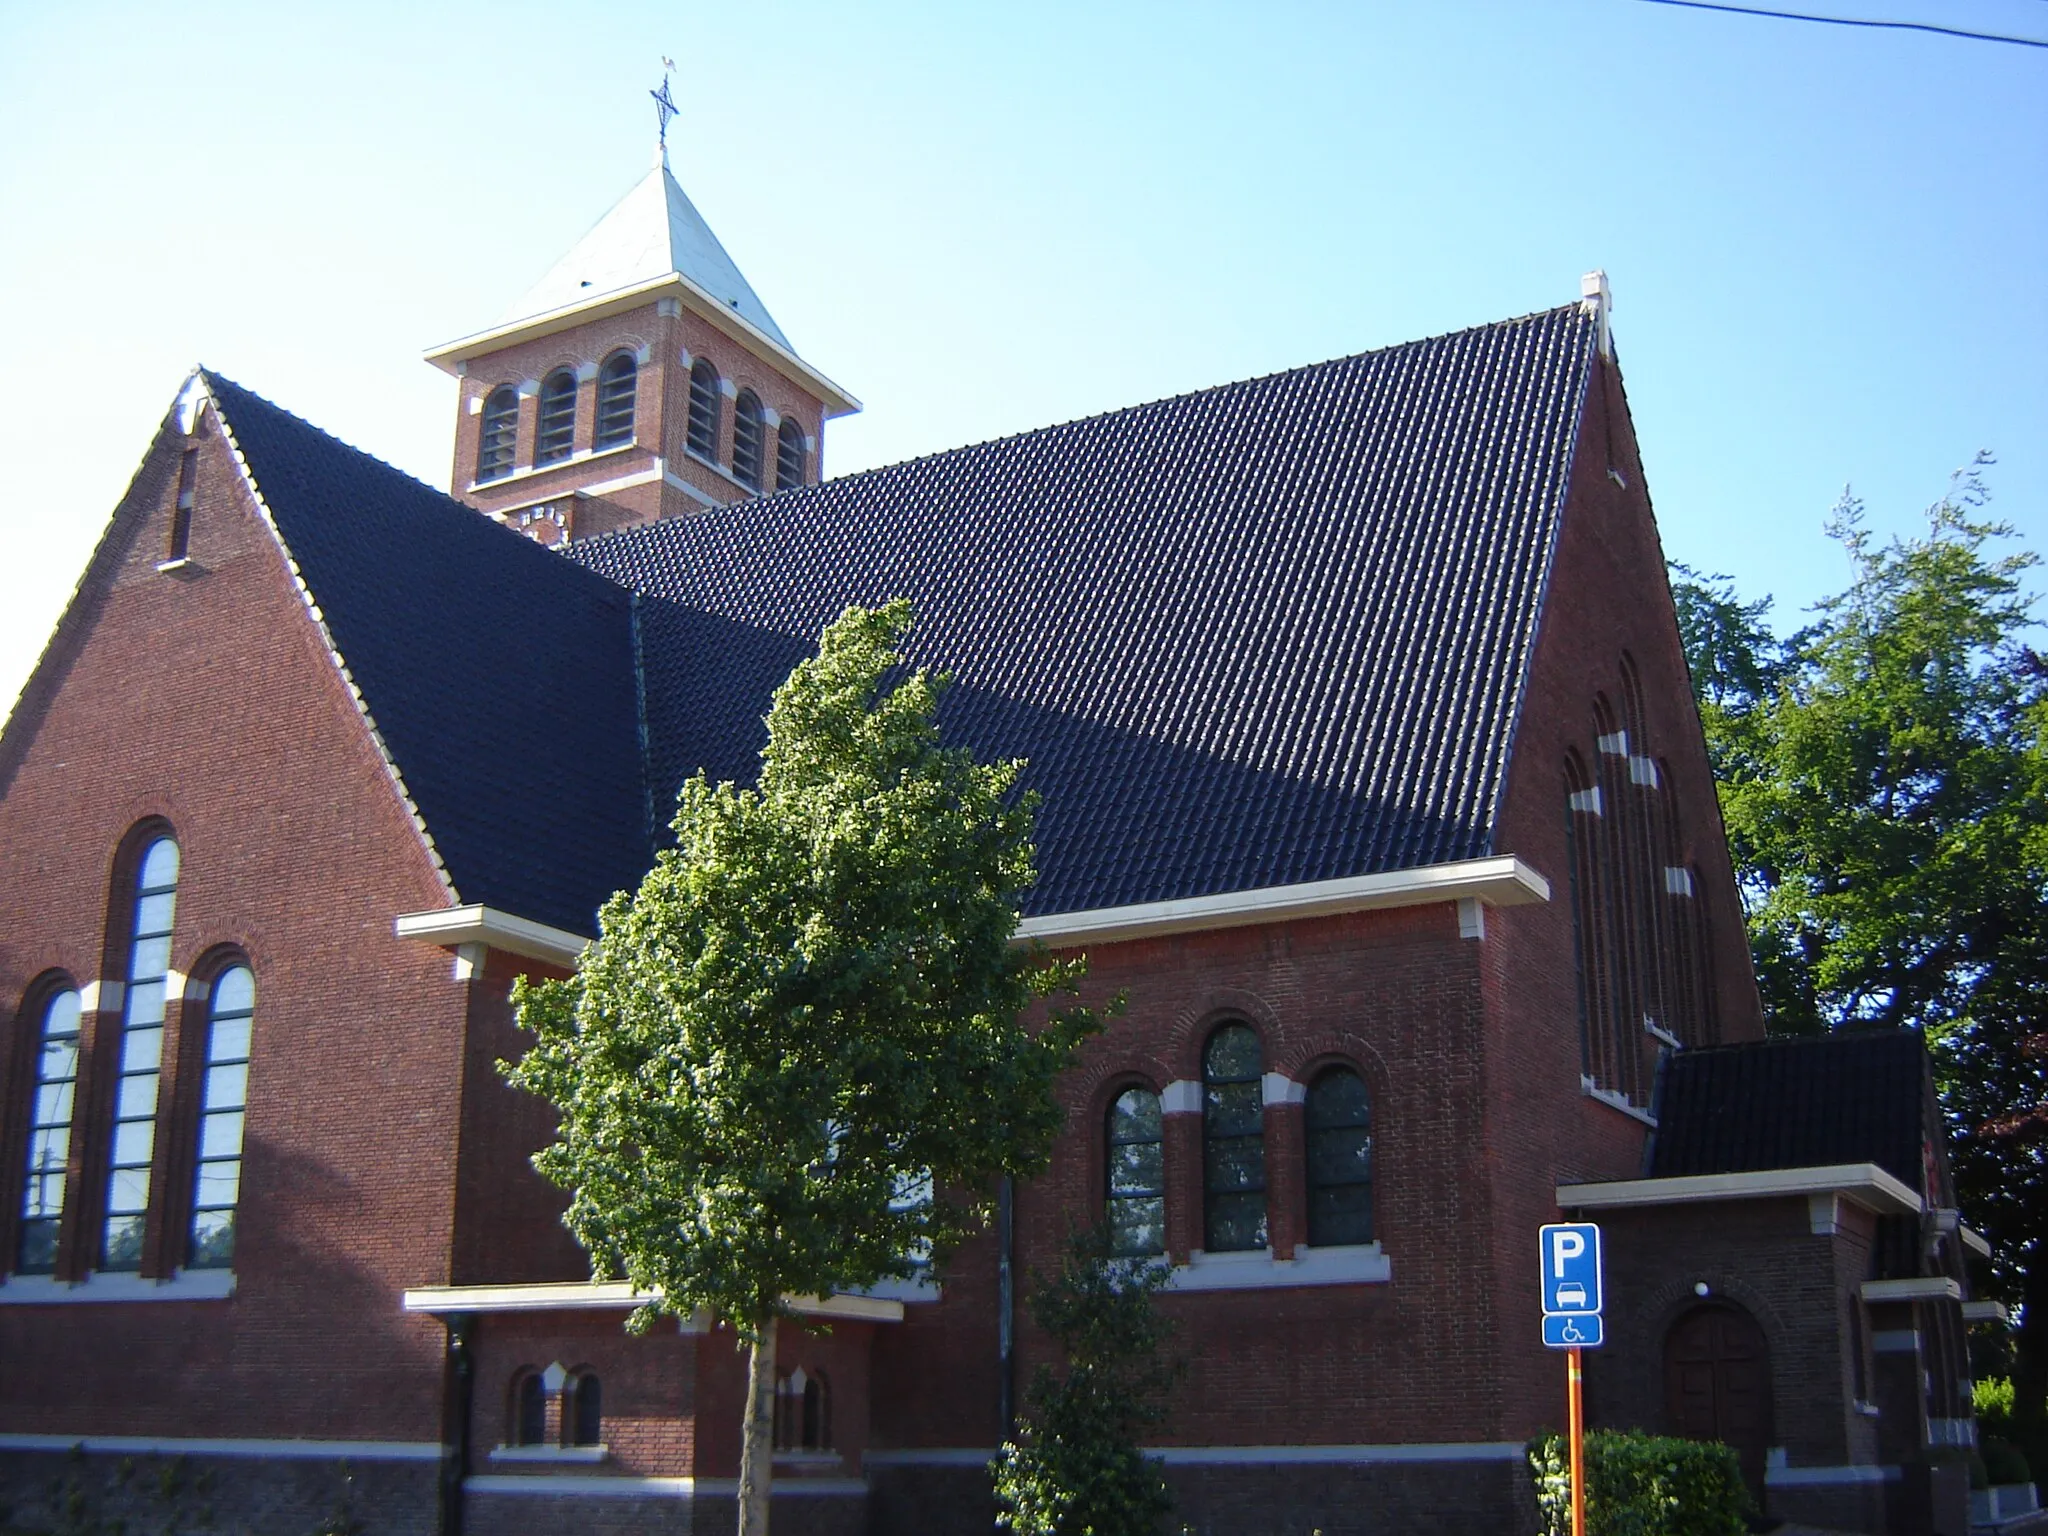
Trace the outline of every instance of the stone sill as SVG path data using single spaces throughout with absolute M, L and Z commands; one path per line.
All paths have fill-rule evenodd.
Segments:
M 609 1458 L 611 1452 L 606 1444 L 581 1446 L 527 1445 L 523 1446 L 497 1445 L 489 1451 L 489 1460 L 493 1463 L 516 1463 L 550 1465 L 587 1465 L 601 1463 Z
M 235 1276 L 231 1270 L 179 1271 L 169 1278 L 155 1279 L 127 1273 L 94 1273 L 75 1283 L 46 1276 L 13 1275 L 0 1282 L 0 1305 L 29 1305 L 199 1301 L 228 1299 L 235 1290 Z
M 580 450 L 565 458 L 552 461 L 544 465 L 522 467 L 489 480 L 473 481 L 468 488 L 469 493 L 492 491 L 539 477 L 582 466 L 606 458 L 630 454 L 641 446 L 636 440 L 599 451 Z
M 1165 1290 L 1176 1292 L 1265 1289 L 1355 1284 L 1381 1284 L 1391 1282 L 1391 1264 L 1378 1243 L 1317 1248 L 1298 1246 L 1293 1259 L 1276 1259 L 1270 1248 L 1243 1252 L 1222 1253 L 1192 1252 L 1188 1264 L 1174 1266 Z

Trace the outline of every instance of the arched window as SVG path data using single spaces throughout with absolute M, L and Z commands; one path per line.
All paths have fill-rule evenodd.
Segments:
M 751 390 L 742 390 L 736 401 L 733 434 L 732 471 L 735 477 L 752 489 L 761 490 L 763 483 L 764 423 L 760 400 Z
M 511 473 L 514 467 L 518 413 L 518 394 L 513 387 L 506 385 L 493 390 L 487 398 L 481 414 L 478 458 L 476 478 L 479 483 L 501 478 Z
M 1306 1096 L 1305 1121 L 1308 1201 L 1308 1242 L 1313 1247 L 1373 1242 L 1372 1141 L 1370 1104 L 1364 1080 L 1355 1070 L 1339 1066 L 1325 1069 L 1311 1082 Z
M 708 460 L 716 460 L 721 394 L 717 372 L 707 359 L 698 358 L 691 367 L 687 433 L 687 445 L 689 450 Z
M 80 995 L 68 986 L 51 996 L 43 1009 L 35 1076 L 34 1098 L 29 1117 L 27 1158 L 16 1269 L 25 1275 L 54 1273 L 58 1237 L 66 1196 L 66 1171 L 70 1150 L 80 1045 Z
M 602 1391 L 600 1379 L 594 1374 L 586 1372 L 576 1375 L 567 1385 L 564 1401 L 564 1438 L 566 1444 L 574 1446 L 595 1446 L 601 1443 L 602 1413 Z
M 799 487 L 804 483 L 805 457 L 802 427 L 791 417 L 784 417 L 778 428 L 776 444 L 776 490 L 783 491 Z
M 254 994 L 253 973 L 247 965 L 234 965 L 216 979 L 209 998 L 205 1076 L 202 1086 L 194 1194 L 187 1263 L 192 1268 L 227 1268 L 233 1260 Z
M 547 375 L 540 388 L 534 463 L 538 466 L 559 462 L 570 457 L 574 445 L 577 381 L 573 371 L 564 367 Z
M 1262 1054 L 1257 1034 L 1245 1024 L 1227 1024 L 1209 1037 L 1203 1059 L 1204 1112 L 1205 1250 L 1213 1252 L 1259 1249 L 1268 1245 L 1263 1127 Z
M 166 989 L 179 858 L 177 844 L 166 836 L 150 842 L 140 862 L 123 999 L 123 1019 L 105 1214 L 98 1259 L 103 1271 L 133 1271 L 140 1267 L 149 1197 L 166 1007 Z
M 1134 1087 L 1121 1092 L 1107 1113 L 1105 1214 L 1114 1252 L 1121 1256 L 1152 1256 L 1166 1252 L 1163 1126 L 1159 1096 L 1148 1088 Z
M 599 373 L 593 449 L 602 450 L 630 444 L 634 437 L 637 382 L 637 361 L 631 352 L 620 352 L 607 359 Z
M 828 1451 L 832 1445 L 829 1387 L 823 1376 L 808 1374 L 800 1366 L 777 1383 L 774 1449 L 784 1451 Z
M 527 1368 L 516 1377 L 513 1384 L 511 1408 L 510 1443 L 517 1446 L 537 1446 L 545 1443 L 546 1425 L 546 1403 L 545 1388 L 540 1373 Z

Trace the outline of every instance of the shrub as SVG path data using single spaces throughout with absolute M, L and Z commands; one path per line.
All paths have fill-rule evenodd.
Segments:
M 1592 1431 L 1585 1438 L 1587 1536 L 1745 1536 L 1754 1506 L 1734 1452 L 1724 1444 L 1653 1436 L 1641 1432 Z M 1543 1435 L 1528 1448 L 1544 1536 L 1570 1536 L 1569 1446 L 1563 1436 Z
M 1973 1406 L 1980 1434 L 2009 1439 L 2015 1403 L 2015 1391 L 2010 1378 L 1983 1378 L 1975 1381 L 1972 1388 Z
M 1999 1485 L 2029 1483 L 2033 1481 L 2033 1474 L 2025 1455 L 2012 1443 L 1996 1436 L 1985 1436 L 1981 1442 L 1981 1451 L 1989 1483 Z

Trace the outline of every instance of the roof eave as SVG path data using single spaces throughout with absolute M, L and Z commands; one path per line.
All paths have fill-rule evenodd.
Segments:
M 1554 1193 L 1559 1208 L 1580 1210 L 1619 1209 L 1664 1205 L 1838 1194 L 1880 1215 L 1918 1215 L 1923 1205 L 1920 1195 L 1875 1163 L 1841 1165 L 1697 1175 L 1684 1175 L 1622 1181 L 1558 1185 Z
M 590 942 L 589 938 L 479 903 L 397 915 L 393 925 L 397 937 L 422 941 L 449 949 L 474 944 L 557 965 L 573 967 Z
M 776 339 L 681 273 L 672 272 L 608 291 L 541 314 L 506 323 L 430 348 L 423 354 L 426 360 L 452 375 L 461 376 L 467 363 L 522 341 L 551 335 L 586 323 L 643 306 L 650 301 L 674 294 L 696 313 L 742 344 L 766 354 L 822 399 L 828 418 L 857 413 L 863 404 Z

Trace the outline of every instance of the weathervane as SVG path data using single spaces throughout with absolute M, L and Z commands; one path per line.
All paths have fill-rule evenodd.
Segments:
M 675 68 L 673 60 L 664 55 L 662 62 L 664 69 L 664 77 L 658 90 L 649 93 L 656 105 L 658 120 L 658 146 L 664 157 L 666 150 L 666 131 L 669 121 L 679 110 L 673 101 L 669 87 L 669 77 Z

